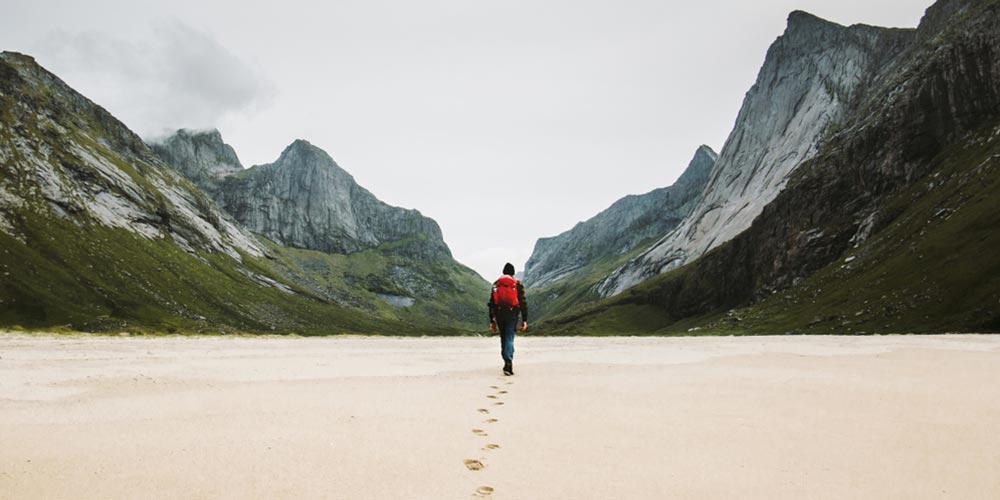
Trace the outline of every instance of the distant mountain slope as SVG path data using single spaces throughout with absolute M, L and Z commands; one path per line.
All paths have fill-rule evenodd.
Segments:
M 677 226 L 699 201 L 716 159 L 715 153 L 708 146 L 700 146 L 686 170 L 672 186 L 657 189 L 647 194 L 624 197 L 596 216 L 555 237 L 539 239 L 524 274 L 524 280 L 529 287 L 533 317 L 542 320 L 600 298 L 597 292 L 597 284 L 615 270 L 633 258 L 651 243 Z
M 844 27 L 798 11 L 789 16 L 787 30 L 770 47 L 756 82 L 746 95 L 734 127 L 721 152 L 703 199 L 683 223 L 649 250 L 614 273 L 599 286 L 602 296 L 614 295 L 658 274 L 692 261 L 744 231 L 786 185 L 792 173 L 805 162 L 814 157 L 825 134 L 857 106 L 868 89 L 878 84 L 881 73 L 916 38 L 913 30 L 886 29 L 862 25 Z
M 361 186 L 323 150 L 303 140 L 297 140 L 286 148 L 276 162 L 251 168 L 224 178 L 220 189 L 220 204 L 248 229 L 285 245 L 333 253 L 349 253 L 418 235 L 426 236 L 422 243 L 425 247 L 419 252 L 430 258 L 451 256 L 437 223 L 416 211 L 393 207 L 382 202 Z
M 180 170 L 181 174 L 207 193 L 215 197 L 222 179 L 231 174 L 243 171 L 244 168 L 233 148 L 222 141 L 221 135 L 217 130 L 205 131 L 193 131 L 182 129 L 161 142 L 155 141 L 149 144 L 150 148 L 167 164 Z
M 596 259 L 628 253 L 641 243 L 663 236 L 675 227 L 684 219 L 699 200 L 716 160 L 717 155 L 710 147 L 702 145 L 698 149 L 684 172 L 672 186 L 657 189 L 646 194 L 626 196 L 592 218 L 555 237 L 538 239 L 532 254 L 525 267 L 522 280 L 531 287 L 542 287 L 592 263 Z
M 222 211 L 203 192 L 169 168 L 127 127 L 23 54 L 0 53 L 0 318 L 0 326 L 59 327 L 81 330 L 230 331 L 320 333 L 413 333 L 418 327 L 383 319 L 369 312 L 337 306 L 320 295 L 283 279 L 265 257 L 269 249 Z
M 787 332 L 1000 331 L 1000 253 L 995 251 L 1000 220 L 997 189 L 1000 184 L 1000 34 L 1000 1 L 940 0 L 928 10 L 909 46 L 859 99 L 859 104 L 827 132 L 816 153 L 793 173 L 786 188 L 766 206 L 748 230 L 687 265 L 635 287 L 614 298 L 554 319 L 549 332 L 678 332 L 707 323 L 717 330 L 739 332 Z
M 48 214 L 70 220 L 78 218 L 125 230 L 150 239 L 170 239 L 190 251 L 222 251 L 237 259 L 244 253 L 256 256 L 264 255 L 261 245 L 229 217 L 217 209 L 204 194 L 170 173 L 142 141 L 108 113 L 71 89 L 60 80 L 40 67 L 29 57 L 5 51 L 0 57 L 0 90 L 4 101 L 0 155 L 3 166 L 3 177 L 0 186 L 0 225 L 11 236 L 19 239 L 17 215 L 25 210 Z
M 271 241 L 270 252 L 276 257 L 267 264 L 285 279 L 343 305 L 372 311 L 384 317 L 469 328 L 480 326 L 489 283 L 453 259 L 436 222 L 416 211 L 390 206 L 356 183 L 326 152 L 304 140 L 296 140 L 283 151 L 276 162 L 244 170 L 230 167 L 239 163 L 231 147 L 224 143 L 218 131 L 194 132 L 182 130 L 153 147 L 160 156 L 211 193 L 217 202 L 246 228 Z

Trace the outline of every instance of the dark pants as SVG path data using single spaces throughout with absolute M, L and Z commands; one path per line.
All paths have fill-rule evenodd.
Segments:
M 504 317 L 502 316 L 497 318 L 497 325 L 500 336 L 501 346 L 501 354 L 504 361 L 512 361 L 514 353 L 514 338 L 518 323 L 518 316 L 514 315 L 511 317 Z

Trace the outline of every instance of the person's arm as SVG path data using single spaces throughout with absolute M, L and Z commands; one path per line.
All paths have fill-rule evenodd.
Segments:
M 491 287 L 490 297 L 487 303 L 489 320 L 489 327 L 491 331 L 496 331 L 496 306 L 494 302 L 493 297 L 492 289 Z
M 526 331 L 528 324 L 528 303 L 525 297 L 524 286 L 521 281 L 517 281 L 517 288 L 519 308 L 522 321 L 522 332 Z

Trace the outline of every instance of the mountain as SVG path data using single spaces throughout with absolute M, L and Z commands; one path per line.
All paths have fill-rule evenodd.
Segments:
M 795 170 L 817 154 L 821 140 L 830 129 L 857 107 L 868 89 L 877 85 L 884 69 L 909 46 L 916 36 L 913 30 L 889 29 L 860 25 L 844 27 L 796 10 L 789 16 L 787 29 L 770 48 L 755 83 L 746 95 L 734 127 L 721 152 L 703 198 L 690 216 L 671 233 L 601 283 L 599 292 L 605 297 L 617 294 L 656 275 L 690 262 L 743 232 L 770 202 L 784 189 Z
M 708 146 L 700 146 L 684 172 L 672 186 L 657 189 L 642 195 L 632 195 L 622 198 L 594 217 L 555 237 L 539 239 L 525 269 L 523 278 L 530 291 L 533 317 L 542 320 L 581 304 L 600 299 L 595 286 L 612 271 L 628 261 L 658 238 L 678 225 L 690 212 L 701 196 L 717 156 Z
M 643 243 L 664 235 L 685 219 L 699 199 L 717 158 L 716 152 L 704 145 L 697 149 L 686 170 L 672 186 L 657 189 L 642 195 L 632 195 L 622 198 L 594 217 L 555 237 L 539 239 L 525 267 L 522 280 L 529 286 L 542 287 L 590 264 L 595 260 L 605 256 L 626 254 Z
M 329 253 L 349 253 L 414 236 L 425 236 L 419 253 L 427 258 L 451 257 L 437 223 L 415 211 L 387 205 L 356 183 L 353 177 L 337 165 L 327 153 L 304 140 L 297 140 L 285 149 L 275 163 L 257 166 L 227 177 L 222 181 L 220 204 L 248 229 L 287 246 L 317 250 Z
M 275 162 L 246 169 L 232 168 L 236 155 L 218 131 L 194 132 L 182 130 L 152 146 L 159 156 L 214 197 L 215 201 L 243 226 L 267 242 L 273 257 L 268 264 L 277 273 L 290 281 L 339 304 L 371 311 L 385 317 L 462 327 L 479 326 L 488 285 L 479 275 L 453 259 L 437 223 L 419 212 L 387 205 L 361 186 L 323 150 L 302 139 L 289 144 Z
M 548 332 L 604 333 L 617 331 L 673 333 L 702 328 L 715 333 L 858 333 L 958 331 L 1000 331 L 1000 232 L 1000 100 L 1000 1 L 942 0 L 930 7 L 914 33 L 889 36 L 872 48 L 885 62 L 872 74 L 855 64 L 844 68 L 870 82 L 856 89 L 846 110 L 821 133 L 812 153 L 789 174 L 784 187 L 759 213 L 746 230 L 683 266 L 639 284 L 609 299 L 553 319 Z M 724 169 L 725 149 L 715 169 Z M 786 101 L 774 113 L 788 112 Z
M 225 177 L 244 169 L 234 149 L 223 141 L 218 129 L 200 132 L 183 129 L 162 141 L 154 141 L 149 143 L 150 148 L 167 164 L 179 169 L 181 174 L 207 193 L 215 197 L 221 180 Z
M 77 330 L 149 328 L 161 331 L 359 331 L 385 324 L 332 305 L 280 281 L 261 267 L 267 248 L 220 209 L 206 195 L 168 168 L 137 136 L 105 110 L 83 97 L 27 56 L 6 51 L 0 55 L 0 237 L 3 270 L 0 279 L 0 324 L 33 328 L 59 326 Z
M 255 239 L 212 205 L 205 195 L 169 174 L 141 140 L 105 111 L 71 89 L 60 80 L 37 65 L 30 57 L 5 51 L 0 57 L 4 112 L 2 116 L 3 133 L 0 157 L 4 167 L 1 189 L 0 225 L 9 236 L 26 242 L 22 231 L 24 211 L 71 220 L 93 222 L 106 227 L 120 228 L 145 238 L 170 240 L 188 251 L 223 252 L 238 260 L 245 254 L 261 257 L 264 249 Z
M 415 298 L 414 312 L 406 317 L 392 306 L 349 307 L 312 288 L 290 279 L 284 271 L 297 262 L 321 261 L 323 257 L 295 254 L 300 260 L 289 258 L 291 251 L 253 234 L 217 205 L 213 199 L 161 159 L 140 138 L 101 107 L 85 98 L 24 54 L 0 53 L 0 275 L 0 325 L 33 328 L 62 328 L 87 331 L 271 332 L 311 334 L 346 333 L 416 333 L 452 331 L 462 320 L 442 316 L 439 311 L 475 304 L 481 314 L 482 296 L 454 299 L 457 292 L 438 301 L 427 294 Z M 215 157 L 236 173 L 235 154 L 211 157 L 195 147 L 187 157 L 201 162 L 204 179 L 216 177 Z M 391 259 L 371 255 L 359 257 L 349 268 L 375 274 Z M 331 282 L 344 278 L 330 275 Z

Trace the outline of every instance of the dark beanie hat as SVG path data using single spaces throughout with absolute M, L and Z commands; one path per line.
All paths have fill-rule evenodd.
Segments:
M 512 276 L 515 274 L 515 270 L 514 266 L 510 263 L 506 263 L 503 269 L 503 274 Z

